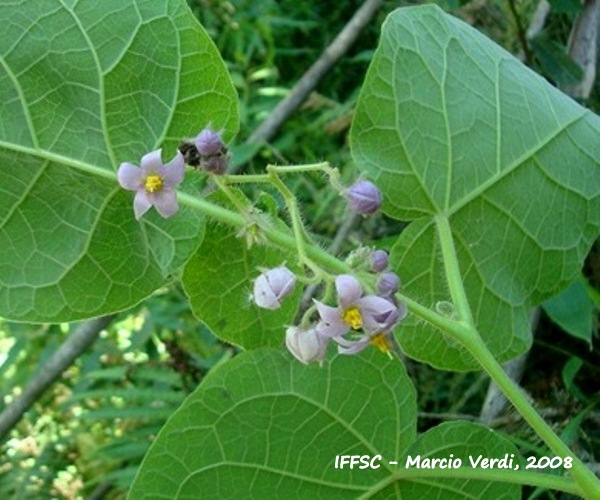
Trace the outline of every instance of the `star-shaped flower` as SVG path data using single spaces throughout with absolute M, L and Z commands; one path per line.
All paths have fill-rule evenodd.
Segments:
M 335 284 L 338 298 L 338 307 L 327 306 L 319 301 L 315 301 L 321 320 L 317 327 L 318 334 L 336 340 L 350 330 L 370 332 L 380 331 L 385 325 L 390 315 L 394 314 L 397 308 L 392 301 L 374 295 L 364 296 L 360 283 L 352 275 L 341 275 L 336 278 Z
M 177 195 L 174 187 L 182 182 L 185 171 L 185 164 L 183 156 L 179 151 L 169 163 L 163 165 L 161 158 L 161 150 L 159 149 L 142 156 L 140 168 L 130 163 L 121 163 L 117 175 L 119 184 L 125 189 L 137 192 L 134 199 L 134 211 L 136 219 L 140 219 L 153 205 L 161 216 L 166 218 L 175 214 L 178 209 Z

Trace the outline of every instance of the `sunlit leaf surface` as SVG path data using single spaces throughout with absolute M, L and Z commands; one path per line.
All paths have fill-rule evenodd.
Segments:
M 498 359 L 509 359 L 530 346 L 529 309 L 559 291 L 575 278 L 590 246 L 600 231 L 600 119 L 574 102 L 477 31 L 432 5 L 398 10 L 387 19 L 380 42 L 362 90 L 351 134 L 353 155 L 360 168 L 376 181 L 384 193 L 386 214 L 399 219 L 413 221 L 393 249 L 392 260 L 405 285 L 404 291 L 427 307 L 434 307 L 440 301 L 450 301 L 440 254 L 435 218 L 449 220 L 471 309 L 484 340 Z M 425 325 L 410 320 L 397 330 L 402 348 L 413 357 L 440 367 L 462 370 L 477 367 L 470 355 Z
M 237 127 L 237 98 L 217 50 L 182 1 L 97 1 L 62 2 L 57 0 L 21 1 L 0 3 L 0 22 L 4 33 L 0 39 L 0 315 L 11 319 L 33 321 L 67 321 L 103 314 L 131 306 L 157 289 L 183 264 L 200 243 L 203 230 L 203 218 L 184 209 L 166 223 L 153 210 L 139 223 L 132 216 L 133 193 L 120 190 L 113 174 L 123 160 L 139 165 L 142 155 L 161 146 L 165 163 L 173 157 L 179 140 L 194 135 L 208 123 L 225 130 L 229 139 Z

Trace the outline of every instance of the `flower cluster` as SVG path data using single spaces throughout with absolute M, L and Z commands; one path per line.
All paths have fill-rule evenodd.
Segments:
M 302 362 L 323 361 L 329 342 L 338 344 L 338 352 L 344 354 L 357 354 L 370 345 L 374 345 L 383 352 L 389 352 L 392 346 L 391 332 L 407 313 L 405 305 L 398 302 L 395 295 L 401 283 L 396 274 L 387 270 L 389 265 L 387 252 L 379 250 L 370 253 L 367 260 L 366 249 L 360 249 L 348 258 L 348 265 L 357 275 L 345 274 L 325 279 L 329 292 L 334 284 L 337 295 L 337 305 L 333 306 L 318 300 L 309 308 L 299 326 L 288 326 L 286 333 L 286 344 L 291 353 Z M 183 181 L 186 164 L 213 174 L 222 175 L 226 172 L 230 154 L 219 133 L 207 126 L 194 139 L 182 142 L 175 157 L 163 165 L 160 148 L 143 156 L 139 167 L 130 163 L 121 163 L 116 177 L 122 187 L 135 192 L 134 203 L 134 214 L 138 220 L 153 206 L 162 217 L 170 217 L 178 211 L 176 187 Z M 255 280 L 253 286 L 253 298 L 256 305 L 262 308 L 273 310 L 280 308 L 285 298 L 292 293 L 298 279 L 287 267 L 281 266 L 263 271 Z M 374 184 L 364 179 L 347 188 L 338 188 L 342 195 L 346 197 L 350 209 L 360 214 L 366 215 L 375 213 L 382 204 L 382 195 Z M 361 276 L 375 293 L 365 294 L 362 286 L 356 276 Z
M 376 294 L 364 294 L 363 288 L 356 277 L 348 274 L 340 275 L 335 278 L 335 288 L 337 296 L 337 306 L 331 306 L 319 301 L 314 301 L 318 319 L 316 323 L 312 323 L 307 326 L 290 326 L 286 331 L 286 346 L 297 359 L 304 363 L 314 361 L 323 362 L 328 345 L 332 341 L 338 344 L 338 352 L 342 354 L 357 354 L 372 344 L 383 352 L 389 352 L 393 345 L 391 335 L 394 328 L 407 314 L 407 309 L 404 303 L 399 303 L 395 296 L 401 282 L 395 273 L 388 271 L 388 257 L 386 252 L 378 250 L 371 253 L 371 272 L 377 275 Z M 254 282 L 254 302 L 261 308 L 276 309 L 281 306 L 283 299 L 293 291 L 296 281 L 294 274 L 287 267 L 279 267 L 263 272 Z

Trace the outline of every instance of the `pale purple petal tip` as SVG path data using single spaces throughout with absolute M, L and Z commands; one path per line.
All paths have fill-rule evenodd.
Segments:
M 340 345 L 338 347 L 338 353 L 345 355 L 355 355 L 361 352 L 369 346 L 369 341 L 367 340 L 365 341 L 360 341 L 354 342 L 350 347 L 344 347 Z
M 120 185 L 125 189 L 134 191 L 139 189 L 144 184 L 145 175 L 143 171 L 138 167 L 130 163 L 121 163 L 117 173 L 117 178 Z
M 335 281 L 336 288 L 338 297 L 338 301 L 341 307 L 345 309 L 359 299 L 362 294 L 362 288 L 359 282 L 352 275 L 338 275 Z
M 138 220 L 149 210 L 152 205 L 152 203 L 148 197 L 148 193 L 145 190 L 141 189 L 137 191 L 134 200 L 134 212 L 135 216 Z
M 161 149 L 159 149 L 146 154 L 142 157 L 141 162 L 141 168 L 146 175 L 158 172 L 163 166 L 161 156 Z
M 176 191 L 171 188 L 165 187 L 156 193 L 147 194 L 155 208 L 162 217 L 167 218 L 175 214 L 178 210 L 179 206 L 178 204 Z
M 170 188 L 174 187 L 180 184 L 183 180 L 185 172 L 185 160 L 182 154 L 178 151 L 175 157 L 168 163 L 160 168 L 158 172 L 161 177 L 162 177 L 165 187 Z

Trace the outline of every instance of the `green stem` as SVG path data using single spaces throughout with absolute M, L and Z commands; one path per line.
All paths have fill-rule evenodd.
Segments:
M 197 210 L 207 216 L 215 220 L 234 227 L 244 228 L 248 221 L 243 215 L 205 200 L 205 199 L 180 192 L 178 192 L 178 198 L 181 204 L 188 206 Z M 316 245 L 310 245 L 305 248 L 307 256 L 313 261 L 326 268 L 336 273 L 342 274 L 351 272 L 349 266 Z M 296 250 L 296 239 L 289 232 L 273 227 L 262 227 L 262 231 L 268 241 L 281 247 L 292 251 Z
M 452 234 L 448 218 L 442 215 L 437 215 L 435 220 L 438 231 L 442 254 L 444 258 L 445 269 L 449 288 L 453 303 L 458 313 L 460 319 L 470 324 L 474 324 L 472 315 L 463 284 Z
M 572 467 L 570 473 L 577 483 L 583 495 L 591 499 L 600 499 L 600 481 L 556 434 L 531 405 L 523 391 L 505 372 L 493 356 L 479 335 L 475 331 L 474 334 L 462 339 L 462 343 L 471 353 L 502 391 L 507 398 L 555 455 L 564 458 L 569 457 L 573 458 Z
M 313 262 L 308 256 L 306 252 L 306 242 L 310 240 L 307 232 L 302 221 L 300 213 L 295 196 L 289 189 L 285 183 L 280 179 L 277 173 L 276 167 L 272 166 L 267 166 L 267 171 L 269 175 L 271 183 L 279 190 L 285 201 L 292 223 L 292 228 L 296 242 L 296 249 L 298 253 L 299 264 L 308 266 L 314 272 L 316 276 L 320 276 L 324 274 L 320 267 Z
M 463 467 L 456 469 L 418 469 L 414 468 L 402 469 L 390 475 L 370 489 L 367 493 L 358 498 L 365 499 L 375 497 L 379 493 L 399 481 L 411 482 L 425 484 L 432 486 L 433 480 L 438 480 L 443 488 L 442 481 L 447 482 L 453 480 L 466 480 L 492 482 L 502 482 L 525 485 L 561 491 L 572 494 L 581 495 L 579 488 L 569 479 L 557 476 L 532 472 L 511 470 L 485 469 Z
M 247 208 L 237 196 L 231 190 L 228 186 L 224 179 L 217 175 L 213 176 L 213 177 L 216 184 L 241 214 L 245 216 L 247 221 L 249 217 L 249 213 Z
M 480 336 L 474 323 L 460 271 L 458 260 L 448 219 L 444 216 L 437 216 L 436 220 L 448 286 L 457 311 L 460 316 L 460 321 L 450 328 L 443 327 L 445 331 L 465 346 L 482 367 L 500 388 L 508 399 L 522 416 L 541 438 L 554 454 L 563 458 L 570 456 L 573 460 L 570 472 L 583 494 L 590 498 L 600 498 L 600 480 L 590 471 L 558 436 L 533 408 L 520 388 L 505 372 L 493 356 Z

